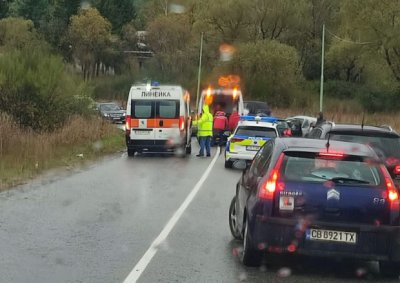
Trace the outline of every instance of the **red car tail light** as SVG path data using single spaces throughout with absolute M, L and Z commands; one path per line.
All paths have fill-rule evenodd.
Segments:
M 385 166 L 383 165 L 380 166 L 380 167 L 385 179 L 385 183 L 387 190 L 387 197 L 390 202 L 390 203 L 397 202 L 399 199 L 399 194 L 397 189 L 392 179 Z
M 394 168 L 393 173 L 396 175 L 400 175 L 400 165 L 396 165 Z
M 279 182 L 280 174 L 280 168 L 282 164 L 285 154 L 283 153 L 282 152 L 270 174 L 266 180 L 261 186 L 258 193 L 258 197 L 262 199 L 266 199 L 269 200 L 273 199 L 276 189 L 283 190 L 285 186 L 284 182 Z

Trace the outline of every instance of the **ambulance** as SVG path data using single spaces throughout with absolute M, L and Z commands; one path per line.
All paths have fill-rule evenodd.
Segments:
M 210 108 L 210 112 L 214 115 L 218 111 L 224 111 L 228 118 L 233 112 L 237 111 L 240 116 L 245 114 L 243 113 L 245 112 L 243 98 L 241 90 L 237 87 L 231 88 L 219 88 L 215 89 L 210 87 L 202 91 L 201 96 L 199 100 L 198 111 L 198 115 L 200 115 L 204 104 L 208 104 Z
M 148 83 L 141 85 L 133 85 L 130 90 L 127 103 L 126 116 L 126 143 L 128 156 L 133 157 L 135 153 L 152 152 L 179 152 L 183 155 L 191 153 L 191 130 L 190 101 L 190 93 L 178 85 L 161 85 L 157 83 Z

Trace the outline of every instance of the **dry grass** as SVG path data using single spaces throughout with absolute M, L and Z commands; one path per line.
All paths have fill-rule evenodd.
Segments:
M 29 130 L 21 129 L 6 116 L 0 116 L 0 190 L 20 182 L 46 169 L 64 165 L 69 165 L 83 158 L 76 156 L 79 154 L 84 154 L 84 159 L 95 156 L 101 153 L 111 152 L 123 146 L 123 136 L 120 131 L 108 123 L 97 118 L 85 119 L 81 117 L 74 117 L 62 128 L 52 133 L 47 133 L 39 134 Z

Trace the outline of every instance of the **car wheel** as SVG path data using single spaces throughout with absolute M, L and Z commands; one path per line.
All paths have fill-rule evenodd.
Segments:
M 135 151 L 131 149 L 128 148 L 127 152 L 129 157 L 134 157 Z
M 233 162 L 229 160 L 226 160 L 225 163 L 225 168 L 232 168 L 233 164 Z
M 391 277 L 398 277 L 400 273 L 400 263 L 396 262 L 386 261 L 380 261 L 379 264 L 380 274 L 384 276 Z
M 249 266 L 255 267 L 260 266 L 262 259 L 263 255 L 261 251 L 254 249 L 253 244 L 252 244 L 249 236 L 249 232 L 248 221 L 246 221 L 245 224 L 245 228 L 243 238 L 243 250 L 241 254 L 241 260 L 244 265 Z
M 236 195 L 232 200 L 230 205 L 229 212 L 229 225 L 232 236 L 236 239 L 242 239 L 240 231 L 238 230 L 237 223 L 236 201 Z

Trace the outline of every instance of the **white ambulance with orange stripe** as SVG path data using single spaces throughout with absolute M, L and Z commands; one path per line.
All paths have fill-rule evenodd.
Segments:
M 149 83 L 141 85 L 133 85 L 130 90 L 127 103 L 126 116 L 126 141 L 128 156 L 133 156 L 136 152 L 140 153 L 145 152 L 180 152 L 182 155 L 191 153 L 191 129 L 190 104 L 190 93 L 178 85 L 160 85 L 157 83 Z

